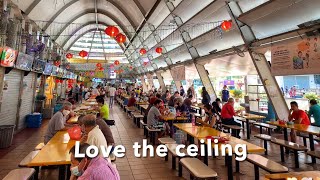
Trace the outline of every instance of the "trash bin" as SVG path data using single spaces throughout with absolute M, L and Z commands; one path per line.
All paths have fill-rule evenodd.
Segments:
M 26 116 L 26 120 L 27 128 L 40 128 L 42 121 L 42 114 L 38 113 L 32 113 L 34 114 L 30 114 Z
M 6 148 L 10 146 L 11 146 L 14 132 L 15 125 L 1 125 L 0 128 L 0 148 Z

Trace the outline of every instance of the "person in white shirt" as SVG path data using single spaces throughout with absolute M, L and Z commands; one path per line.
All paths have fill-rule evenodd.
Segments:
M 91 91 L 89 90 L 85 95 L 85 100 L 88 100 L 89 99 L 91 95 Z
M 103 156 L 102 152 L 100 147 L 103 146 L 107 148 L 108 147 L 106 139 L 104 135 L 97 124 L 96 123 L 96 116 L 91 114 L 92 115 L 87 115 L 83 117 L 82 122 L 83 120 L 83 127 L 85 131 L 85 135 L 82 137 L 81 142 L 82 143 L 87 143 L 94 146 L 98 147 L 99 151 L 99 155 Z
M 98 88 L 99 90 L 100 86 L 97 86 L 97 87 L 93 89 L 91 94 L 95 96 L 99 96 L 100 94 Z
M 113 84 L 109 89 L 110 100 L 109 107 L 112 108 L 114 100 L 116 89 L 116 87 L 115 89 Z

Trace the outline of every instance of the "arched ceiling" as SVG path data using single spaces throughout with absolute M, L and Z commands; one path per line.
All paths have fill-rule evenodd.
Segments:
M 223 32 L 218 28 L 222 20 L 230 20 L 231 18 L 226 7 L 225 0 L 201 0 L 201 4 L 198 0 L 11 0 L 24 12 L 43 29 L 46 33 L 66 50 L 72 49 L 75 43 L 84 35 L 97 29 L 102 30 L 108 25 L 115 25 L 119 27 L 120 31 L 127 35 L 127 42 L 121 46 L 127 58 L 132 65 L 138 69 L 137 73 L 143 73 L 147 71 L 152 71 L 158 68 L 168 66 L 167 61 L 178 62 L 183 62 L 192 59 L 181 33 L 186 31 L 190 36 L 187 43 L 195 47 L 201 57 L 209 55 L 213 51 L 220 51 L 244 44 L 239 32 L 234 28 L 228 32 Z M 254 34 L 258 39 L 268 37 L 292 30 L 297 29 L 299 24 L 320 18 L 319 4 L 319 0 L 241 0 L 237 1 L 240 8 L 240 15 L 238 20 L 248 25 L 252 28 Z M 155 51 L 155 47 L 164 47 L 164 54 L 158 54 Z M 144 56 L 140 55 L 139 51 L 142 47 L 146 48 L 147 52 Z M 141 65 L 145 59 L 152 61 L 146 66 Z M 242 68 L 246 69 L 251 72 L 252 67 Z M 180 21 L 178 26 L 176 21 Z M 236 61 L 236 57 L 231 60 Z

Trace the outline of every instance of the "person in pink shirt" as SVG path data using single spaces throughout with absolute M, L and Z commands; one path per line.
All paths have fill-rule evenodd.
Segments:
M 119 174 L 117 170 L 112 163 L 107 161 L 107 160 L 100 156 L 94 157 L 96 158 L 91 158 L 85 155 L 85 157 L 83 158 L 77 158 L 73 155 L 75 155 L 75 146 L 70 150 L 71 160 L 71 166 L 70 170 L 72 174 L 69 180 L 106 180 L 104 179 L 111 180 L 120 180 L 120 178 Z M 81 154 L 85 154 L 90 145 L 86 143 L 84 143 L 79 145 L 79 153 Z

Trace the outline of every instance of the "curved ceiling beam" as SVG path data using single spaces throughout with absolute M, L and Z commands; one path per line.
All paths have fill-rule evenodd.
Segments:
M 96 24 L 96 22 L 94 21 L 90 21 L 92 22 L 88 22 L 84 24 L 83 24 L 79 27 L 69 36 L 65 39 L 61 45 L 63 48 L 66 44 L 71 38 L 72 37 L 83 28 L 89 25 Z M 103 25 L 107 26 L 109 25 L 103 22 L 99 22 L 98 25 Z M 81 34 L 80 36 L 79 34 L 79 38 L 83 35 Z M 66 49 L 69 50 L 71 46 L 68 48 Z M 95 29 L 97 29 L 96 27 Z M 99 29 L 101 29 L 100 27 Z
M 59 37 L 67 27 L 79 18 L 87 14 L 94 13 L 95 13 L 95 11 L 94 9 L 90 9 L 88 10 L 87 10 L 79 14 L 64 25 L 64 27 L 58 32 L 56 37 L 55 40 L 59 38 Z M 97 14 L 105 15 L 106 16 L 113 20 L 116 24 L 120 27 L 127 37 L 129 37 L 130 34 L 125 30 L 126 26 L 125 26 L 113 16 L 113 15 L 106 11 L 98 9 L 98 13 Z
M 78 1 L 80 0 L 73 0 L 71 1 L 63 6 L 64 7 L 60 8 L 58 12 L 54 14 L 46 24 L 43 29 L 44 29 L 45 32 L 47 29 L 56 18 L 66 9 Z M 126 18 L 134 29 L 136 29 L 136 27 L 129 15 L 122 9 L 124 8 L 121 8 L 119 4 L 115 3 L 115 1 L 113 0 L 108 0 L 108 2 L 115 6 Z M 39 1 L 41 0 L 37 0 L 35 1 Z
M 92 28 L 82 33 L 73 41 L 72 42 L 66 50 L 69 51 L 72 46 L 83 36 L 88 33 L 94 31 L 98 31 L 96 30 L 101 31 L 102 31 L 104 30 L 100 28 L 96 29 L 98 28 Z

